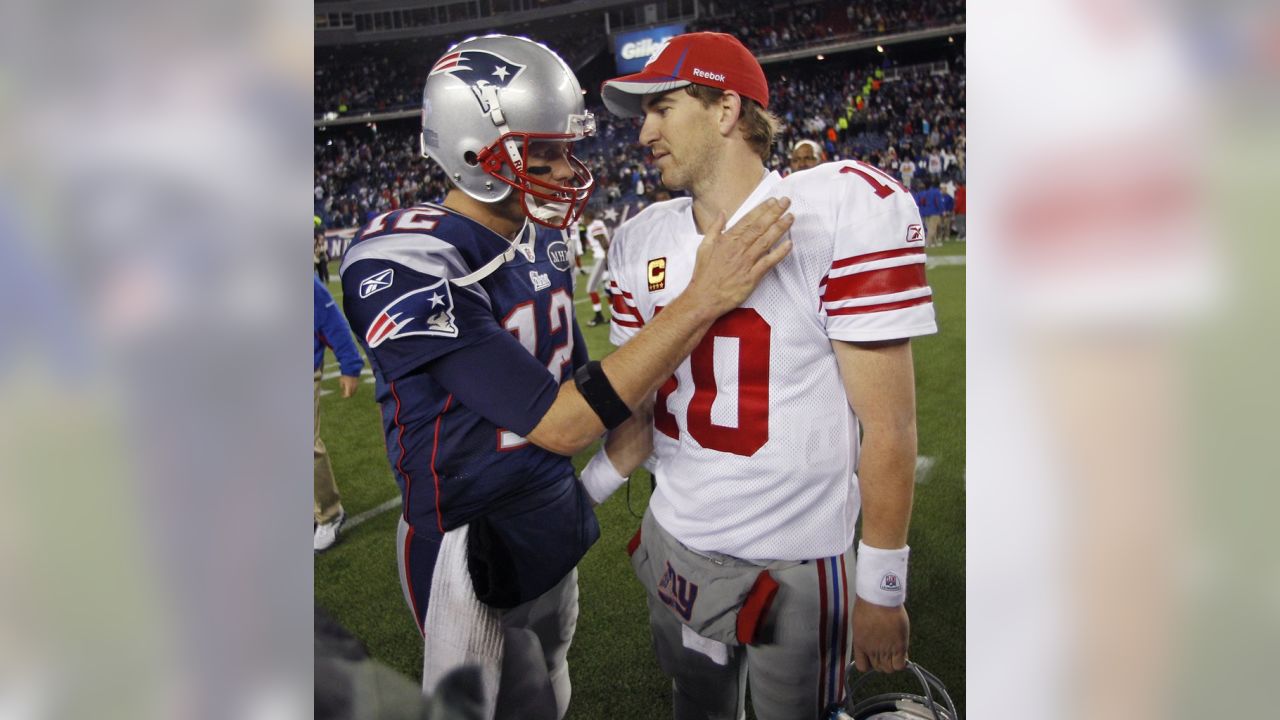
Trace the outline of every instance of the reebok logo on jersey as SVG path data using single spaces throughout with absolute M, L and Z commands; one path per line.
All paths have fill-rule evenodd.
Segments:
M 371 324 L 365 335 L 365 341 L 370 348 L 374 348 L 389 339 L 418 335 L 457 338 L 458 332 L 453 313 L 453 302 L 448 282 L 443 279 L 433 285 L 404 294 L 390 303 L 382 310 Z
M 880 589 L 891 592 L 900 591 L 902 588 L 900 579 L 896 574 L 889 572 L 884 575 L 880 584 Z
M 379 291 L 391 286 L 393 279 L 393 269 L 386 269 L 361 281 L 359 293 L 360 298 L 366 298 Z
M 675 572 L 668 560 L 665 566 L 664 574 L 657 587 L 657 593 L 660 599 L 682 617 L 686 622 L 690 620 L 698 592 L 698 586 Z
M 725 75 L 706 71 L 695 67 L 692 72 L 694 76 L 718 82 L 725 82 Z
M 918 224 L 911 224 L 907 226 L 906 238 L 905 242 L 910 243 L 925 242 L 925 237 L 924 230 L 922 226 Z
M 663 289 L 665 285 L 666 257 L 661 257 L 649 260 L 647 274 L 649 291 L 654 292 Z
M 540 273 L 535 270 L 531 270 L 529 273 L 535 291 L 545 290 L 551 286 L 551 282 L 546 273 Z

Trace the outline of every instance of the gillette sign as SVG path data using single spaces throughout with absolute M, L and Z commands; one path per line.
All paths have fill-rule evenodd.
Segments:
M 649 59 L 671 38 L 684 32 L 685 25 L 680 23 L 624 33 L 620 33 L 614 36 L 616 66 L 618 74 L 628 74 L 640 71 Z

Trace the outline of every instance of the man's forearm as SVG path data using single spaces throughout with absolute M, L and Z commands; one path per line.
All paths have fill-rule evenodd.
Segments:
M 862 497 L 862 541 L 873 547 L 890 549 L 906 546 L 913 500 L 916 448 L 916 436 L 913 422 L 909 428 L 901 428 L 895 431 L 868 429 L 863 443 L 859 474 L 859 485 Z
M 602 366 L 619 397 L 630 407 L 634 409 L 672 375 L 683 359 L 690 354 L 718 317 L 700 305 L 696 296 L 691 297 L 687 292 L 678 297 L 647 324 L 644 330 L 602 361 Z
M 626 405 L 633 410 L 641 406 L 674 371 L 681 361 L 691 352 L 718 316 L 701 306 L 696 295 L 691 296 L 686 293 L 678 297 L 646 325 L 645 329 L 603 360 L 601 364 L 614 390 Z M 547 450 L 565 455 L 575 454 L 597 439 L 605 428 L 573 382 L 566 382 L 560 388 L 557 399 L 537 427 L 526 438 Z

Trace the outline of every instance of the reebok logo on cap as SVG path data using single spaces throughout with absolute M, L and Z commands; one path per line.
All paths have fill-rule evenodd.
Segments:
M 725 82 L 725 75 L 709 72 L 695 67 L 692 72 L 694 76 L 718 82 Z

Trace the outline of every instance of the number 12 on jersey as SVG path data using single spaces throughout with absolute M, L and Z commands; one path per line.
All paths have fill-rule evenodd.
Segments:
M 552 293 L 548 310 L 548 331 L 553 338 L 564 332 L 564 342 L 555 344 L 546 369 L 558 382 L 565 367 L 571 362 L 573 347 L 573 322 L 572 299 L 564 289 L 557 289 Z M 502 323 L 503 327 L 513 334 L 531 355 L 537 356 L 538 328 L 534 302 L 527 302 L 518 306 L 509 313 Z M 498 429 L 498 450 L 503 451 L 515 450 L 529 443 L 521 436 L 504 429 Z

